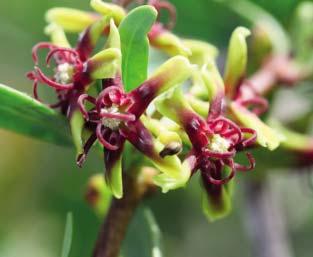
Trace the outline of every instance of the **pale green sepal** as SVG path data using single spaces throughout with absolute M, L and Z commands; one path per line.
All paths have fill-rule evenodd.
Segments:
M 173 87 L 183 83 L 184 82 L 189 78 L 190 78 L 195 69 L 195 66 L 190 64 L 190 63 L 186 57 L 180 56 L 176 56 L 174 57 L 173 57 L 163 64 L 161 66 L 158 70 L 154 72 L 154 74 L 150 77 L 148 81 L 156 81 L 158 84 L 158 90 L 157 95 L 159 95 Z
M 278 121 L 272 119 L 268 122 L 271 127 L 276 129 L 280 133 L 284 136 L 285 140 L 281 143 L 281 147 L 282 147 L 289 150 L 298 151 L 308 151 L 313 150 L 313 137 L 303 134 L 299 133 L 287 128 L 282 124 Z
M 201 100 L 191 95 L 187 95 L 187 98 L 190 105 L 194 111 L 204 118 L 206 118 L 208 116 L 210 105 L 210 103 L 206 101 Z
M 54 23 L 60 26 L 67 32 L 77 33 L 81 32 L 96 21 L 98 18 L 97 16 L 91 13 L 69 8 L 61 8 L 57 7 L 59 8 L 53 8 L 47 11 L 46 15 L 45 16 L 47 22 L 50 23 Z
M 107 184 L 115 198 L 120 199 L 123 197 L 123 190 L 122 171 L 122 153 L 120 157 L 120 158 L 114 162 L 114 166 L 112 168 L 110 172 L 110 175 L 106 176 L 105 176 Z
M 160 50 L 171 56 L 181 55 L 186 57 L 191 55 L 191 52 L 189 48 L 185 46 L 183 42 L 175 35 L 168 31 L 166 31 L 151 40 L 151 45 Z
M 275 150 L 280 144 L 284 139 L 283 135 L 274 129 L 265 124 L 262 120 L 260 120 L 258 116 L 251 112 L 247 109 L 239 104 L 233 101 L 230 105 L 230 110 L 231 112 L 235 117 L 243 126 L 254 129 L 257 133 L 257 143 L 264 147 L 266 147 L 270 150 Z
M 117 5 L 110 3 L 106 3 L 101 0 L 91 0 L 90 3 L 91 7 L 96 11 L 104 16 L 113 18 L 117 25 L 119 25 L 122 20 L 126 15 L 126 11 L 121 7 Z
M 188 102 L 185 98 L 180 88 L 176 88 L 175 90 L 172 90 L 163 95 L 156 99 L 155 104 L 156 107 L 159 112 L 166 117 L 178 124 L 181 125 L 180 114 L 180 112 L 185 111 L 183 110 L 188 110 L 192 111 L 192 107 L 190 106 Z
M 231 211 L 232 210 L 232 206 L 231 199 L 227 191 L 224 186 L 222 186 L 221 193 L 220 197 L 221 197 L 219 205 L 216 204 L 216 199 L 213 199 L 206 193 L 204 189 L 202 191 L 202 206 L 203 212 L 207 219 L 211 222 L 221 219 L 228 215 Z
M 227 216 L 231 212 L 232 208 L 232 193 L 233 191 L 232 186 L 233 180 L 223 185 L 203 185 L 202 194 L 202 208 L 205 215 L 209 222 L 213 222 L 217 220 L 221 219 Z M 228 166 L 225 166 L 223 173 L 229 174 L 231 170 Z M 202 181 L 203 184 L 207 182 Z
M 209 94 L 207 87 L 204 83 L 204 78 L 203 80 L 201 69 L 199 69 L 195 71 L 192 76 L 192 85 L 189 92 L 194 96 L 202 100 L 208 100 Z M 201 67 L 205 67 L 205 65 Z
M 83 131 L 85 122 L 83 117 L 80 111 L 79 110 L 75 110 L 70 119 L 70 125 L 73 141 L 76 148 L 77 156 L 81 155 L 83 153 L 83 149 L 82 132 Z
M 210 61 L 214 61 L 217 58 L 218 54 L 218 49 L 214 46 L 208 43 L 202 41 L 196 40 L 187 39 L 183 40 L 184 45 L 190 49 L 191 53 L 192 54 L 188 57 L 191 63 L 199 65 L 199 67 L 201 67 Z
M 201 71 L 201 75 L 205 86 L 208 92 L 208 99 L 210 102 L 214 100 L 217 97 L 221 95 L 225 92 L 224 82 L 218 70 L 215 62 L 209 62 L 204 66 L 202 67 Z
M 224 76 L 224 81 L 227 93 L 231 96 L 233 95 L 236 88 L 238 84 L 243 78 L 245 76 L 248 56 L 248 49 L 246 39 L 246 37 L 251 34 L 249 30 L 243 27 L 238 27 L 232 34 L 229 45 L 228 52 L 227 61 Z
M 110 25 L 110 18 L 108 17 L 103 17 L 92 24 L 86 32 L 87 33 L 89 34 L 90 42 L 91 46 L 94 47 L 95 47 L 99 39 L 103 33 L 106 27 Z
M 121 49 L 121 41 L 119 31 L 116 25 L 115 24 L 113 19 L 111 19 L 110 22 L 110 31 L 109 36 L 106 43 L 106 48 L 112 48 Z
M 71 46 L 68 40 L 62 27 L 54 23 L 52 23 L 45 27 L 45 34 L 49 36 L 50 36 L 51 40 L 52 43 L 60 47 L 69 48 L 71 48 Z
M 120 69 L 121 52 L 119 49 L 115 48 L 111 48 L 102 51 L 95 55 L 91 58 L 88 61 L 88 66 L 90 69 L 90 74 L 92 79 L 102 79 L 115 77 L 116 74 Z

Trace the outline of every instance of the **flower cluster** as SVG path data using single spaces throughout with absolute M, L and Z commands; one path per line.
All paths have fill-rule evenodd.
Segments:
M 117 1 L 113 4 L 95 0 L 91 0 L 91 6 L 95 12 L 85 12 L 64 8 L 55 8 L 49 11 L 46 17 L 49 24 L 46 30 L 52 41 L 40 43 L 33 48 L 34 70 L 27 75 L 34 83 L 34 97 L 38 100 L 38 85 L 43 84 L 54 89 L 59 100 L 50 107 L 59 109 L 69 119 L 75 144 L 78 150 L 77 161 L 78 167 L 83 165 L 92 146 L 98 144 L 103 149 L 106 181 L 115 197 L 119 198 L 123 196 L 122 177 L 123 170 L 136 169 L 141 166 L 151 165 L 160 173 L 154 177 L 155 184 L 161 186 L 164 192 L 184 186 L 196 172 L 200 171 L 205 196 L 203 204 L 207 216 L 212 219 L 223 216 L 228 212 L 230 192 L 229 183 L 237 172 L 253 171 L 256 162 L 251 152 L 254 148 L 263 147 L 273 150 L 279 146 L 282 140 L 282 136 L 262 121 L 262 114 L 268 110 L 268 103 L 264 96 L 265 92 L 275 83 L 284 80 L 283 72 L 279 70 L 273 74 L 273 69 L 281 59 L 276 59 L 274 64 L 268 61 L 261 73 L 246 79 L 247 53 L 246 37 L 251 34 L 247 28 L 238 27 L 231 36 L 223 79 L 216 65 L 217 48 L 207 43 L 188 39 L 181 39 L 171 32 L 176 22 L 176 12 L 174 6 L 165 0 L 149 0 L 147 4 L 152 12 L 160 13 L 164 11 L 168 14 L 168 22 L 162 23 L 161 19 L 156 19 L 150 30 L 145 36 L 151 46 L 167 54 L 169 58 L 150 76 L 130 90 L 125 85 L 125 72 L 122 66 L 122 48 L 119 27 L 132 12 L 128 13 L 127 7 L 132 1 Z M 48 76 L 39 64 L 39 51 L 48 50 L 45 60 L 47 68 L 54 60 L 54 67 Z M 76 47 L 71 47 L 64 32 L 80 34 Z M 301 74 L 294 72 L 292 77 L 284 81 L 292 82 Z M 242 164 L 242 152 L 246 152 L 247 164 Z M 129 153 L 129 148 L 132 152 L 123 159 L 123 153 Z M 100 46 L 103 39 L 107 41 L 104 46 Z M 133 1 L 137 4 L 143 1 Z

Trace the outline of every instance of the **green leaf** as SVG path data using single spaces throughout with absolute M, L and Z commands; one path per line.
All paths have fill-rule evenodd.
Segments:
M 71 146 L 72 144 L 68 122 L 65 117 L 62 116 L 50 108 L 27 95 L 7 86 L 0 84 L 0 128 L 12 131 L 24 135 L 59 145 Z
M 67 215 L 66 222 L 64 237 L 62 250 L 61 257 L 68 257 L 70 252 L 72 242 L 73 226 L 73 217 L 72 213 L 69 212 Z
M 149 51 L 149 43 L 147 35 L 156 19 L 157 15 L 157 11 L 153 7 L 149 6 L 142 6 L 137 8 L 130 12 L 127 16 L 122 22 L 119 28 L 121 38 L 122 58 L 122 74 L 124 86 L 126 91 L 129 91 L 140 85 L 140 84 L 146 80 L 147 76 L 148 65 Z
M 153 215 L 150 209 L 144 208 L 138 209 L 128 230 L 122 249 L 122 257 L 162 257 L 161 237 L 161 233 Z

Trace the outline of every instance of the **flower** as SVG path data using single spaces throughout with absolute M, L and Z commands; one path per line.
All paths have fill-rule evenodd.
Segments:
M 89 150 L 97 139 L 101 143 L 104 148 L 104 156 L 106 171 L 106 179 L 116 197 L 122 197 L 121 172 L 121 160 L 123 150 L 126 140 L 131 143 L 134 147 L 150 159 L 159 170 L 177 177 L 180 172 L 180 160 L 175 156 L 160 156 L 160 152 L 163 147 L 161 143 L 155 140 L 153 136 L 140 119 L 149 105 L 158 95 L 183 82 L 189 77 L 192 71 L 192 67 L 186 58 L 178 56 L 169 60 L 158 69 L 155 74 L 138 87 L 128 93 L 124 91 L 121 78 L 117 76 L 116 78 L 103 80 L 103 91 L 95 98 L 87 94 L 82 94 L 78 99 L 78 104 L 82 114 L 86 121 L 86 126 L 93 132 L 85 144 L 83 153 L 78 156 L 77 163 L 80 167 L 84 162 Z M 85 106 L 86 100 L 94 106 L 88 111 Z M 115 184 L 114 180 L 120 181 Z
M 101 79 L 115 75 L 118 66 L 117 63 L 120 56 L 120 50 L 115 48 L 106 49 L 93 56 L 91 56 L 98 40 L 109 22 L 106 18 L 96 22 L 85 30 L 82 34 L 75 48 L 71 48 L 66 39 L 61 28 L 56 25 L 52 25 L 51 30 L 52 38 L 56 38 L 56 33 L 61 33 L 61 37 L 57 38 L 56 42 L 41 42 L 34 46 L 32 52 L 32 56 L 35 63 L 35 69 L 27 74 L 28 78 L 34 81 L 33 88 L 33 92 L 35 99 L 39 100 L 37 89 L 39 83 L 44 84 L 54 89 L 57 95 L 58 102 L 49 106 L 53 108 L 60 108 L 63 113 L 70 117 L 77 108 L 76 102 L 79 96 L 85 92 L 89 86 L 94 83 L 96 79 Z M 52 76 L 46 75 L 39 66 L 38 53 L 40 49 L 49 49 L 46 58 L 46 64 L 49 68 L 52 58 L 55 63 Z M 111 27 L 116 26 L 111 21 Z

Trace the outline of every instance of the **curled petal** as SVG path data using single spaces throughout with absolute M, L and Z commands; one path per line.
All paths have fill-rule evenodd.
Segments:
M 256 164 L 255 160 L 251 153 L 247 152 L 246 155 L 248 159 L 249 163 L 249 166 L 245 166 L 237 163 L 233 164 L 235 165 L 235 169 L 236 171 L 240 171 L 244 172 L 253 170 L 255 168 L 255 164 Z
M 131 114 L 115 113 L 111 113 L 103 111 L 103 112 L 100 113 L 100 117 L 103 118 L 117 119 L 122 121 L 127 122 L 135 121 L 136 117 L 135 116 Z
M 111 134 L 112 133 L 107 131 L 109 130 L 105 128 L 104 127 L 102 123 L 97 124 L 96 133 L 98 139 L 102 145 L 103 145 L 105 149 L 112 151 L 115 151 L 119 149 L 120 147 L 120 145 L 116 144 L 118 145 L 111 144 L 111 142 L 109 142 L 109 139 L 104 138 L 107 137 L 107 133 Z M 119 142 L 114 142 L 117 143 Z M 103 130 L 104 128 L 104 132 Z
M 248 128 L 241 128 L 241 132 L 245 134 L 250 134 L 251 136 L 247 139 L 243 140 L 241 143 L 242 147 L 249 147 L 255 144 L 257 140 L 257 133 L 254 129 Z
M 99 114 L 101 111 L 102 107 L 111 107 L 112 105 L 116 105 L 120 106 L 125 98 L 125 94 L 120 86 L 108 86 L 110 87 L 106 87 L 99 95 L 96 102 L 96 108 Z
M 32 71 L 33 72 L 29 72 L 26 74 L 27 78 L 34 81 L 33 84 L 33 95 L 36 100 L 40 102 L 44 102 L 39 98 L 38 91 L 38 86 L 39 82 L 36 76 L 36 73 Z M 56 108 L 60 107 L 63 103 L 63 101 L 61 100 L 53 104 L 49 104 L 47 105 L 51 108 Z
M 210 128 L 215 132 L 213 133 L 218 133 L 222 135 L 224 137 L 229 139 L 233 139 L 233 136 L 236 135 L 236 141 L 233 143 L 236 144 L 242 140 L 242 134 L 241 130 L 238 125 L 237 125 L 233 122 L 230 120 L 223 117 L 220 117 L 215 120 L 214 120 L 210 126 Z M 222 128 L 223 130 L 219 133 L 218 131 L 220 130 L 215 130 L 219 123 L 224 123 Z
M 41 42 L 37 44 L 32 48 L 32 57 L 35 64 L 36 65 L 38 65 L 38 50 L 41 49 L 50 49 L 50 50 L 55 48 L 56 46 L 54 44 L 47 42 Z
M 149 4 L 156 8 L 156 9 L 160 14 L 161 10 L 163 10 L 167 11 L 169 15 L 169 21 L 165 26 L 166 28 L 170 30 L 173 29 L 176 23 L 176 10 L 175 6 L 170 3 L 166 1 L 154 0 L 149 0 Z
M 228 152 L 222 152 L 224 153 L 216 152 L 212 151 L 208 149 L 205 149 L 203 152 L 204 156 L 209 157 L 207 158 L 222 159 L 226 159 L 231 158 L 235 156 L 236 152 L 234 149 Z
M 46 64 L 48 65 L 51 59 L 54 55 L 58 53 L 58 54 L 62 54 L 64 57 L 66 53 L 70 54 L 74 56 L 74 61 L 75 59 L 76 64 L 81 65 L 82 65 L 82 63 L 78 57 L 80 57 L 79 56 L 76 50 L 68 48 L 63 48 L 59 47 L 51 50 L 47 55 L 46 60 Z M 71 60 L 71 58 L 67 58 L 70 60 Z
M 255 97 L 253 98 L 248 99 L 240 101 L 239 101 L 241 105 L 245 106 L 247 109 L 249 106 L 253 106 L 252 112 L 259 116 L 268 110 L 269 105 L 267 100 L 261 97 Z
M 218 186 L 223 185 L 230 181 L 235 175 L 236 170 L 235 169 L 235 165 L 233 160 L 232 159 L 228 159 L 227 161 L 230 169 L 230 173 L 226 178 L 222 178 L 222 172 L 223 166 L 224 164 L 220 162 L 211 162 L 211 166 L 212 165 L 208 172 L 205 172 L 207 178 L 209 182 L 213 184 Z M 215 176 L 216 178 L 212 177 Z
M 81 112 L 86 120 L 88 121 L 89 119 L 88 111 L 86 110 L 85 105 L 85 101 L 89 101 L 91 103 L 95 105 L 96 103 L 96 99 L 94 97 L 90 96 L 87 94 L 83 94 L 81 95 L 80 95 L 77 101 L 78 107 L 79 107 Z
M 41 81 L 49 86 L 54 88 L 58 90 L 69 90 L 73 88 L 74 86 L 74 84 L 73 83 L 67 84 L 61 84 L 56 82 L 49 78 L 42 72 L 40 68 L 36 67 L 35 68 L 35 69 L 38 75 L 38 77 Z

